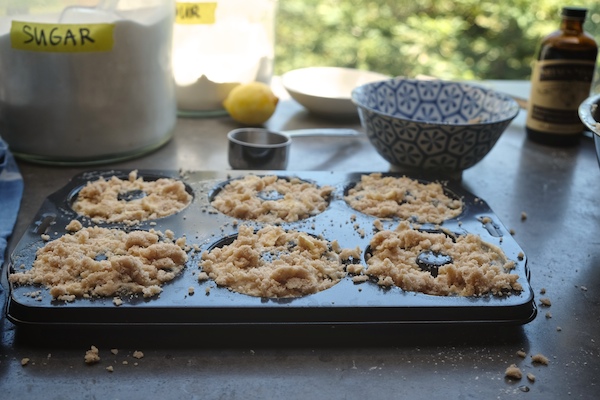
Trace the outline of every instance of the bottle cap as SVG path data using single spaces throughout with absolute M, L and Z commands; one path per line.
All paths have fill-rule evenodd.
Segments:
M 563 7 L 562 9 L 561 16 L 563 17 L 579 19 L 584 19 L 586 18 L 587 10 L 586 8 L 578 7 Z

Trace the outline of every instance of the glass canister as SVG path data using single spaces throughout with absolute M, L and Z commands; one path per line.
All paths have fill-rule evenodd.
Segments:
M 269 83 L 273 72 L 274 48 L 274 26 L 277 4 L 277 0 L 218 0 L 210 2 L 200 2 L 192 0 L 177 0 L 173 42 L 173 68 L 179 116 L 213 116 L 226 114 L 222 102 L 233 88 L 239 84 L 255 81 Z
M 96 164 L 136 157 L 158 148 L 171 138 L 176 120 L 176 106 L 171 64 L 172 31 L 175 9 L 173 0 L 7 0 L 0 12 L 0 134 L 17 157 L 35 162 L 53 164 Z

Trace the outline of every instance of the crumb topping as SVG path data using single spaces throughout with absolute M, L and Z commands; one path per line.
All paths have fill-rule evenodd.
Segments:
M 98 227 L 86 227 L 72 234 L 67 234 L 48 243 L 38 250 L 31 269 L 13 273 L 9 277 L 10 281 L 19 284 L 35 284 L 46 285 L 54 299 L 69 301 L 79 297 L 98 296 L 115 296 L 121 294 L 131 294 L 142 293 L 146 298 L 161 293 L 161 285 L 173 279 L 183 269 L 188 255 L 176 244 L 161 241 L 157 232 L 135 231 L 128 233 L 121 230 Z
M 363 175 L 358 183 L 350 189 L 345 197 L 346 202 L 355 210 L 380 218 L 397 218 L 419 222 L 441 223 L 445 220 L 456 217 L 462 213 L 462 201 L 445 195 L 442 185 L 436 182 L 426 184 L 407 177 L 400 177 L 384 176 L 380 173 L 374 173 L 369 175 Z
M 75 232 L 81 230 L 83 227 L 80 221 L 76 220 L 72 220 L 66 225 L 65 229 L 70 232 Z
M 237 238 L 233 243 L 203 253 L 201 265 L 203 269 L 218 285 L 227 287 L 233 291 L 259 297 L 295 297 L 318 292 L 333 286 L 345 276 L 341 255 L 344 250 L 337 245 L 298 231 L 287 231 L 277 226 L 266 226 L 255 233 L 252 227 L 241 224 Z M 348 257 L 360 254 L 360 249 L 344 252 Z
M 102 177 L 93 182 L 89 182 L 79 192 L 72 206 L 73 210 L 79 214 L 86 216 L 96 223 L 105 222 L 122 222 L 132 224 L 147 220 L 165 217 L 179 212 L 190 204 L 192 197 L 186 190 L 185 185 L 180 181 L 168 178 L 161 178 L 154 181 L 144 181 L 143 178 L 137 176 L 137 171 L 132 171 L 127 180 L 122 180 L 116 176 L 106 179 Z
M 248 175 L 243 178 L 230 181 L 215 197 L 211 204 L 219 211 L 234 218 L 245 220 L 254 220 L 267 223 L 293 222 L 316 215 L 324 211 L 328 205 L 328 200 L 334 188 L 330 186 L 319 187 L 312 183 L 295 178 L 286 179 L 271 175 L 262 177 L 254 175 Z
M 508 260 L 501 249 L 489 243 L 483 242 L 479 236 L 473 234 L 461 235 L 455 238 L 442 233 L 421 231 L 411 228 L 408 222 L 402 221 L 395 231 L 383 231 L 376 233 L 370 242 L 371 254 L 367 261 L 366 274 L 377 278 L 379 285 L 386 286 L 395 285 L 407 291 L 415 291 L 433 295 L 449 295 L 472 296 L 490 293 L 497 295 L 523 290 L 518 281 L 518 275 L 510 273 L 514 266 L 514 262 Z M 419 265 L 418 260 L 421 254 L 432 255 L 442 255 L 447 261 L 437 268 L 437 275 Z

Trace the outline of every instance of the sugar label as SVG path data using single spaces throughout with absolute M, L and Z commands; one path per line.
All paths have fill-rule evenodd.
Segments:
M 215 14 L 217 6 L 217 2 L 198 2 L 192 3 L 176 2 L 176 12 L 175 23 L 185 25 L 196 25 L 205 24 L 207 25 L 215 23 Z
M 59 24 L 37 23 L 17 21 L 12 20 L 10 36 L 13 49 L 41 52 L 56 52 L 67 53 L 90 52 L 100 52 L 112 50 L 114 43 L 114 24 L 107 23 L 89 24 Z

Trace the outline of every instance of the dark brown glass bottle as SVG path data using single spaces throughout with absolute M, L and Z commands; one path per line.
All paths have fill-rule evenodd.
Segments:
M 542 40 L 537 58 L 532 72 L 530 97 L 528 103 L 526 130 L 528 138 L 536 142 L 550 145 L 563 146 L 577 144 L 584 127 L 578 116 L 578 107 L 589 95 L 595 69 L 598 50 L 597 42 L 583 29 L 587 9 L 575 7 L 564 7 L 561 14 L 562 18 L 559 30 L 552 33 Z

